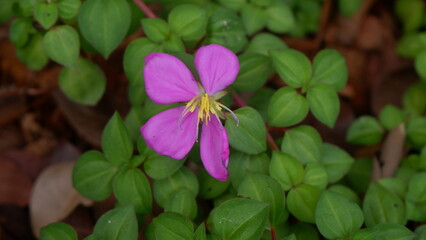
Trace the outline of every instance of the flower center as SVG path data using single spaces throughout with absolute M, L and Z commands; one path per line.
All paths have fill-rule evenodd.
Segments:
M 210 96 L 206 93 L 203 93 L 196 96 L 189 102 L 187 104 L 185 107 L 184 113 L 190 112 L 194 112 L 198 105 L 199 108 L 198 115 L 199 120 L 202 121 L 206 122 L 206 125 L 210 120 L 211 116 L 210 113 L 217 115 L 221 112 L 222 108 L 220 103 L 217 102 L 214 98 L 215 97 Z

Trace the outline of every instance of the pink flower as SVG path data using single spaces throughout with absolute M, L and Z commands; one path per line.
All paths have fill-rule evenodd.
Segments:
M 196 52 L 194 62 L 200 78 L 201 83 L 197 82 L 185 64 L 176 57 L 163 53 L 151 53 L 145 59 L 144 77 L 147 95 L 157 104 L 169 104 L 179 102 L 186 102 L 186 106 L 182 106 L 170 109 L 153 116 L 146 124 L 141 127 L 141 132 L 148 146 L 152 148 L 158 153 L 176 159 L 182 159 L 191 149 L 198 138 L 199 127 L 201 123 L 200 152 L 202 161 L 209 174 L 220 181 L 226 181 L 228 177 L 227 170 L 229 155 L 228 135 L 219 118 L 226 116 L 220 111 L 225 108 L 236 118 L 230 110 L 220 103 L 216 101 L 224 95 L 223 89 L 233 83 L 239 71 L 239 64 L 237 56 L 229 50 L 219 45 L 212 44 L 201 48 Z

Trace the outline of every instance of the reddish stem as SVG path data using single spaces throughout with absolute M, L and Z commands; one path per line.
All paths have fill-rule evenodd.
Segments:
M 270 230 L 271 236 L 271 240 L 276 240 L 275 232 L 274 228 L 271 228 Z
M 151 10 L 143 1 L 144 0 L 133 0 L 134 3 L 144 12 L 147 17 L 151 18 L 155 18 L 157 17 Z

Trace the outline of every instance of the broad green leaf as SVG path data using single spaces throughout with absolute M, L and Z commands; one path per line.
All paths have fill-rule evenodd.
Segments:
M 408 190 L 405 196 L 405 200 L 407 207 L 407 220 L 417 221 L 421 222 L 422 221 L 426 221 L 426 198 L 425 194 L 426 190 L 426 172 L 420 172 L 412 177 L 409 183 Z
M 407 33 L 402 36 L 399 40 L 398 45 L 397 43 L 396 50 L 397 54 L 405 58 L 415 58 L 419 52 L 420 52 L 426 48 L 426 44 L 425 43 L 422 39 L 425 35 L 424 33 L 420 33 L 416 32 L 414 33 Z
M 81 104 L 90 105 L 95 105 L 101 98 L 105 90 L 106 86 L 106 78 L 102 70 L 99 66 L 87 59 L 79 58 L 76 63 L 74 68 L 64 67 L 61 71 L 58 79 L 60 88 L 65 94 L 68 98 Z
M 86 197 L 96 201 L 101 201 L 105 199 L 111 195 L 112 189 L 112 180 L 118 170 L 116 166 L 107 161 L 107 160 L 102 153 L 95 151 L 90 151 L 85 153 L 78 158 L 75 166 L 73 170 L 72 180 L 74 188 L 81 194 Z
M 389 177 L 387 178 L 381 178 L 377 183 L 388 190 L 389 191 L 393 193 L 402 199 L 404 199 L 404 197 L 407 191 L 407 184 L 409 183 L 404 182 L 402 179 L 394 177 Z
M 266 150 L 266 129 L 262 118 L 258 112 L 254 109 L 250 107 L 245 107 L 237 109 L 235 113 L 239 121 L 239 126 L 236 125 L 236 121 L 232 118 L 226 121 L 226 130 L 228 131 L 229 141 L 230 145 L 234 148 L 242 152 L 250 154 L 258 154 Z
M 270 73 L 273 71 L 271 67 L 271 63 L 270 59 L 266 56 L 259 54 L 254 53 L 250 54 L 243 54 L 238 57 L 240 64 L 240 70 L 238 75 L 235 81 L 232 86 L 237 90 L 242 91 L 254 91 L 258 89 L 263 86 L 266 82 L 268 78 Z
M 259 239 L 264 229 L 268 216 L 269 208 L 268 204 L 254 200 L 244 199 L 233 199 L 223 203 L 212 211 L 209 216 L 209 224 L 211 232 L 227 240 L 255 240 Z
M 344 57 L 337 51 L 332 49 L 324 49 L 319 52 L 315 57 L 313 63 L 313 71 L 312 78 L 314 82 L 318 82 L 326 84 L 332 87 L 337 91 L 341 91 L 346 84 L 348 77 L 348 72 Z
M 385 188 L 376 183 L 372 183 L 369 188 L 365 196 L 363 203 L 363 210 L 365 219 L 365 223 L 367 227 L 372 227 L 378 224 L 383 223 L 396 223 L 400 224 L 405 225 L 406 221 L 406 212 L 404 202 L 395 194 L 389 191 Z
M 347 141 L 354 144 L 366 145 L 370 145 L 375 144 L 381 141 L 384 133 L 384 130 L 378 121 L 374 117 L 368 116 L 362 116 L 353 121 L 348 130 L 346 138 Z
M 296 187 L 290 190 L 287 196 L 287 207 L 290 213 L 294 216 L 301 221 L 311 223 L 315 223 L 315 210 L 319 197 L 320 192 L 316 187 L 305 184 L 301 184 Z
M 270 163 L 268 155 L 264 153 L 257 155 L 250 155 L 237 151 L 231 151 L 228 168 L 229 175 L 232 185 L 237 189 L 239 185 L 247 174 L 247 173 L 252 172 L 260 173 L 264 174 L 268 174 L 269 168 Z
M 281 151 L 290 155 L 294 157 L 300 161 L 303 164 L 314 162 L 319 162 L 322 154 L 322 139 L 318 132 L 312 127 L 307 125 L 304 125 L 293 128 L 286 132 L 281 146 Z
M 87 41 L 107 59 L 109 56 L 121 42 L 125 37 L 130 25 L 131 17 L 131 12 L 127 1 L 119 0 L 121 1 L 113 0 L 85 0 L 81 7 L 78 16 L 78 24 L 82 34 Z
M 197 229 L 196 230 L 194 234 L 194 240 L 205 240 L 207 239 L 206 232 L 206 228 L 204 224 L 205 223 L 201 223 Z
M 407 138 L 408 142 L 409 142 L 415 146 L 413 147 L 419 148 L 423 147 L 426 143 L 426 117 L 423 117 L 420 116 L 409 119 L 406 126 Z
M 10 20 L 10 19 L 14 14 L 14 7 L 15 9 L 17 5 L 16 0 L 0 0 L 0 5 L 1 3 L 2 8 L 0 8 L 0 23 Z
M 164 207 L 164 211 L 167 212 L 173 212 L 181 214 L 186 217 L 190 219 L 194 219 L 196 217 L 197 211 L 197 207 L 196 196 L 189 190 L 185 188 L 181 188 L 172 194 L 167 200 Z
M 327 173 L 325 169 L 321 164 L 317 163 L 308 163 L 305 168 L 305 172 L 303 180 L 303 183 L 306 184 L 317 187 L 319 190 L 323 190 L 327 186 L 328 180 L 328 178 Z
M 9 35 L 10 41 L 17 47 L 22 47 L 28 42 L 30 29 L 31 29 L 31 24 L 32 24 L 30 20 L 23 18 L 19 18 L 14 20 L 10 26 Z
M 48 29 L 54 25 L 58 18 L 58 7 L 56 3 L 52 2 L 48 1 L 50 2 L 41 2 L 37 3 L 34 7 L 34 16 L 35 20 L 37 20 L 43 28 L 47 30 Z
M 159 215 L 153 219 L 153 225 L 155 233 L 156 239 L 160 240 L 193 240 L 193 235 L 194 227 L 193 223 L 183 216 L 179 214 L 171 212 L 167 212 Z
M 38 34 L 32 36 L 31 37 L 24 47 L 16 49 L 16 53 L 18 58 L 22 62 L 30 69 L 34 71 L 37 71 L 42 69 L 48 63 L 49 59 L 44 49 L 43 45 L 42 36 Z
M 291 31 L 295 26 L 295 21 L 293 13 L 289 6 L 279 1 L 274 1 L 272 4 L 267 7 L 266 12 L 267 17 L 268 15 L 267 24 L 267 28 L 271 31 L 275 33 L 286 33 Z
M 364 219 L 362 210 L 358 205 L 349 199 L 337 193 L 329 191 L 323 191 L 317 203 L 315 214 L 315 221 L 319 230 L 323 236 L 329 239 L 345 238 L 346 236 L 350 236 L 360 228 Z
M 329 183 L 334 183 L 338 181 L 344 177 L 348 172 L 353 164 L 354 160 L 347 152 L 340 148 L 331 144 L 327 143 L 323 143 L 322 148 L 322 154 L 320 162 L 324 166 L 327 173 Z
M 424 50 L 417 55 L 415 59 L 415 67 L 416 71 L 423 81 L 426 80 L 426 50 Z
M 273 126 L 285 127 L 297 124 L 301 121 L 307 116 L 309 109 L 308 101 L 293 88 L 289 87 L 283 87 L 274 93 L 270 101 L 268 108 L 268 122 Z
M 212 199 L 217 197 L 224 193 L 227 189 L 229 185 L 230 181 L 220 181 L 210 176 L 205 170 L 201 170 L 198 174 L 198 181 L 200 185 L 199 197 L 205 199 Z
M 304 177 L 304 169 L 300 162 L 291 156 L 287 154 L 280 152 L 275 152 L 275 150 L 272 154 L 271 162 L 269 166 L 269 173 L 271 177 L 272 177 L 280 183 L 283 190 L 286 191 L 290 190 L 293 187 L 299 185 L 302 181 Z
M 179 36 L 175 33 L 171 33 L 168 39 L 164 42 L 163 47 L 164 45 L 164 51 L 169 52 L 185 52 L 185 47 L 183 42 Z
M 403 98 L 403 110 L 412 116 L 417 116 L 423 114 L 426 110 L 426 95 L 424 94 L 426 91 L 426 82 L 421 82 L 414 84 L 405 91 Z
M 329 191 L 340 194 L 345 197 L 351 200 L 357 204 L 360 205 L 360 199 L 356 192 L 350 188 L 344 185 L 340 184 L 335 184 L 337 185 L 333 185 L 326 189 Z
M 378 225 L 374 227 L 375 232 L 375 239 L 397 240 L 414 240 L 416 235 L 407 228 L 401 224 L 388 223 L 384 223 Z
M 269 17 L 263 9 L 252 4 L 246 4 L 241 10 L 241 18 L 244 25 L 246 31 L 248 35 L 251 35 L 265 27 L 268 17 Z
M 73 18 L 76 17 L 79 11 L 81 4 L 81 0 L 57 0 L 58 8 L 59 12 L 59 16 L 61 19 L 68 20 Z
M 338 116 L 340 109 L 340 105 L 339 98 L 337 94 L 333 88 L 324 84 L 320 84 L 312 87 L 308 89 L 307 94 L 307 99 L 309 103 L 310 110 L 317 119 L 329 127 L 333 128 Z
M 192 41 L 199 40 L 206 32 L 207 20 L 208 20 L 206 12 L 203 8 L 193 5 L 188 4 L 184 4 L 176 7 L 171 11 L 168 17 L 168 21 L 170 25 L 170 29 L 175 33 L 179 35 L 183 40 L 188 41 Z
M 68 25 L 63 25 L 51 29 L 44 35 L 43 40 L 44 48 L 47 54 L 50 58 L 58 63 L 71 68 L 75 67 L 79 56 L 80 50 L 80 43 L 78 34 L 76 30 L 72 27 Z
M 145 18 L 141 20 L 142 27 L 144 31 L 144 32 L 149 39 L 154 42 L 159 43 L 163 42 L 169 35 L 170 33 L 170 28 L 168 24 L 163 20 L 159 18 Z
M 122 172 L 121 172 L 114 178 L 113 183 L 113 188 L 114 194 L 118 200 L 120 204 L 125 205 L 130 205 L 134 207 L 136 213 L 141 214 L 147 215 L 151 213 L 152 205 L 152 194 L 150 185 L 146 177 L 139 169 L 135 168 L 131 168 Z
M 247 2 L 247 0 L 218 0 L 219 3 L 226 8 L 229 9 L 236 11 L 239 11 Z
M 269 52 L 272 59 L 273 65 L 275 69 L 283 81 L 291 87 L 295 88 L 299 88 L 306 84 L 310 80 L 312 70 L 310 61 L 305 55 L 300 52 L 296 50 L 290 49 L 286 49 L 282 50 L 273 50 Z
M 130 206 L 113 209 L 104 214 L 97 222 L 93 230 L 94 235 L 95 239 L 110 240 L 136 240 L 138 236 L 138 224 L 136 216 L 134 209 Z
M 190 191 L 196 196 L 199 191 L 199 185 L 196 177 L 190 170 L 185 167 L 181 167 L 179 170 L 172 175 L 166 178 L 159 180 L 155 180 L 153 184 L 153 188 L 154 198 L 159 206 L 164 207 L 170 197 L 177 191 L 183 188 L 187 188 Z
M 185 159 L 180 160 L 176 160 L 169 157 L 157 154 L 154 154 L 149 156 L 147 160 L 144 163 L 144 170 L 148 176 L 154 179 L 158 180 L 163 179 L 169 176 L 170 176 L 177 171 L 178 171 L 185 161 Z
M 351 184 L 352 188 L 357 191 L 360 192 L 365 193 L 367 190 L 369 186 L 373 167 L 373 163 L 372 159 L 366 158 L 362 158 L 360 159 L 356 159 L 352 165 L 351 169 L 348 173 L 347 178 Z
M 244 53 L 259 53 L 265 55 L 269 55 L 268 51 L 271 50 L 279 50 L 288 48 L 284 41 L 277 36 L 273 34 L 267 33 L 259 33 L 254 36 L 251 40 Z
M 23 16 L 28 17 L 32 15 L 33 15 L 34 11 L 34 7 L 38 1 L 36 0 L 19 0 L 21 1 L 17 1 L 18 7 L 18 12 L 23 15 Z
M 390 131 L 396 127 L 401 123 L 402 123 L 404 119 L 404 115 L 401 109 L 390 104 L 387 104 L 380 112 L 379 116 L 379 120 L 382 126 L 388 130 Z
M 313 240 L 320 240 L 320 234 L 319 234 L 317 229 L 313 224 L 309 224 L 301 222 L 299 222 L 291 226 L 290 227 L 289 232 L 295 235 L 295 239 L 300 240 L 306 239 Z
M 288 217 L 288 213 L 285 208 L 285 196 L 282 189 L 280 185 L 277 181 L 270 177 L 266 175 L 255 173 L 249 173 L 244 179 L 238 188 L 238 195 L 256 200 L 270 204 L 269 213 L 269 221 L 271 226 L 275 226 L 286 221 Z
M 420 28 L 424 23 L 425 3 L 420 0 L 399 0 L 395 2 L 395 13 L 403 23 L 403 27 L 405 32 L 414 32 Z
M 130 138 L 126 128 L 119 114 L 116 111 L 105 127 L 102 136 L 102 148 L 106 158 L 113 164 L 117 164 L 124 163 L 129 161 L 133 153 L 133 144 Z
M 67 224 L 59 222 L 55 222 L 57 223 L 52 223 L 44 227 L 40 230 L 40 240 L 76 240 L 78 239 L 77 234 L 73 228 Z

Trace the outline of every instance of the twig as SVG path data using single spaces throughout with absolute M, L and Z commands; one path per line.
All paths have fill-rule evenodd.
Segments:
M 151 10 L 143 1 L 144 0 L 133 0 L 134 3 L 144 12 L 147 17 L 151 18 L 155 18 L 157 17 Z

